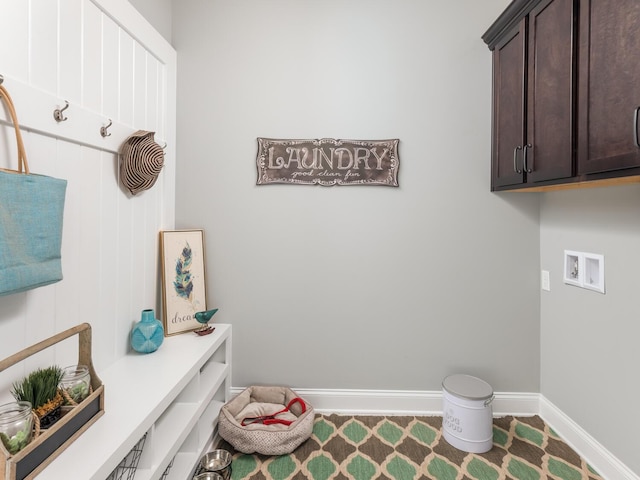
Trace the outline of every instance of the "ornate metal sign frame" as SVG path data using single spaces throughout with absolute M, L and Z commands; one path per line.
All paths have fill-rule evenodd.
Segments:
M 379 140 L 340 140 L 327 138 L 321 139 L 282 139 L 258 138 L 257 168 L 258 172 L 257 185 L 275 184 L 299 184 L 331 186 L 336 185 L 378 185 L 398 187 L 398 170 L 399 166 L 398 147 L 399 139 Z

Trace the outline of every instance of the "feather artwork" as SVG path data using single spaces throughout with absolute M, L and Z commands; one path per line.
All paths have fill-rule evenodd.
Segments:
M 192 249 L 187 241 L 186 245 L 183 249 L 180 256 L 176 261 L 176 276 L 174 282 L 174 288 L 177 295 L 182 298 L 191 301 L 193 286 L 192 276 L 190 270 L 192 262 Z

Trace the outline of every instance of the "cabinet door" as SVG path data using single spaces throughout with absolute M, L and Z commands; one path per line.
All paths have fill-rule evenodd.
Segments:
M 639 133 L 635 129 L 637 110 L 640 105 L 640 63 L 637 58 L 640 51 L 640 0 L 580 0 L 580 66 L 578 145 L 578 169 L 580 174 L 593 173 L 640 166 L 640 149 L 636 141 Z
M 575 84 L 574 52 L 576 43 L 575 30 L 575 0 L 544 0 L 529 13 L 528 50 L 528 91 L 527 114 L 527 133 L 523 164 L 526 176 L 527 183 L 571 177 L 574 173 L 574 120 Z
M 525 180 L 522 168 L 522 148 L 524 143 L 525 127 L 525 104 L 526 70 L 525 56 L 526 40 L 526 19 L 522 19 L 518 26 L 511 30 L 496 46 L 493 53 L 493 127 L 492 162 L 492 188 L 521 184 Z

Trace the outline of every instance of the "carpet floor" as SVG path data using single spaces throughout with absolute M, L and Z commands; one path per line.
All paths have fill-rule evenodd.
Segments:
M 452 447 L 441 435 L 442 418 L 435 416 L 353 416 L 333 415 L 316 415 L 312 436 L 291 454 L 280 456 L 248 455 L 237 452 L 223 439 L 219 447 L 229 450 L 233 455 L 231 480 L 426 480 L 603 480 L 600 476 L 579 456 L 538 416 L 526 417 L 509 416 L 493 419 L 493 448 L 485 454 L 470 454 Z

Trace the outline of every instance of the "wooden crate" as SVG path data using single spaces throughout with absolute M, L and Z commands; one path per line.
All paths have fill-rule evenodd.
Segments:
M 15 455 L 11 455 L 0 441 L 0 475 L 7 480 L 31 480 L 38 474 L 100 417 L 104 414 L 104 386 L 94 370 L 91 353 L 91 326 L 87 323 L 83 323 L 42 341 L 0 361 L 0 372 L 12 366 L 34 354 L 54 345 L 71 336 L 78 335 L 79 342 L 78 365 L 86 365 L 89 369 L 93 392 L 77 406 L 67 410 L 59 420 L 51 427 L 43 431 L 24 448 Z

